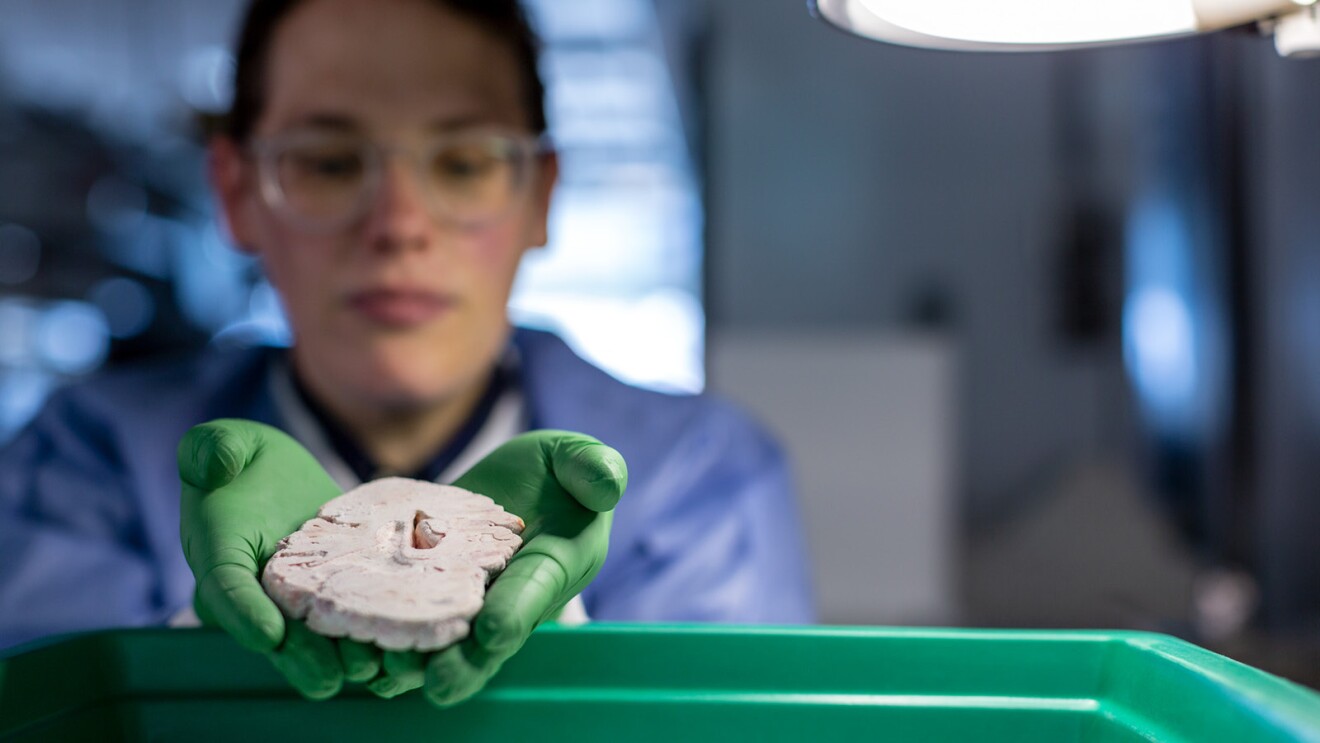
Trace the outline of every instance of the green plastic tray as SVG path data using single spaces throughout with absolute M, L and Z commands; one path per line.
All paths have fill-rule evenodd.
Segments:
M 131 630 L 89 634 L 20 650 L 0 663 L 0 738 L 20 740 L 133 740 L 172 741 L 305 740 L 610 741 L 741 740 L 1044 741 L 1320 741 L 1320 694 L 1170 637 L 1143 633 L 613 625 L 598 624 L 576 629 L 549 627 L 539 630 L 479 697 L 450 710 L 433 709 L 416 693 L 386 702 L 354 686 L 327 703 L 299 699 L 261 657 L 244 651 L 222 634 L 203 630 Z

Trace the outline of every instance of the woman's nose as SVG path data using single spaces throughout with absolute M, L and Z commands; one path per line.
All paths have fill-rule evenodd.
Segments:
M 433 221 L 428 208 L 425 187 L 417 171 L 407 159 L 396 156 L 388 156 L 383 164 L 380 181 L 369 213 L 368 230 L 371 242 L 382 247 L 405 247 L 427 243 L 433 226 Z

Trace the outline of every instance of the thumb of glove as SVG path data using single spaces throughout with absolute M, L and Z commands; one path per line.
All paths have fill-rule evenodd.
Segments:
M 221 419 L 196 426 L 189 430 L 181 440 L 177 450 L 177 461 L 180 477 L 185 483 L 204 491 L 215 490 L 228 484 L 246 468 L 262 445 L 260 429 L 246 422 L 228 419 Z
M 599 513 L 610 511 L 616 506 L 626 488 L 628 477 L 626 465 L 621 455 L 614 449 L 593 438 L 580 435 L 564 435 L 549 440 L 551 447 L 549 456 L 556 479 L 585 508 Z

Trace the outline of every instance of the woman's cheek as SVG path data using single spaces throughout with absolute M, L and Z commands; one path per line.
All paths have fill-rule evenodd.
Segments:
M 525 248 L 520 247 L 519 239 L 522 235 L 521 223 L 511 221 L 503 224 L 488 226 L 475 231 L 465 253 L 468 257 L 477 276 L 472 277 L 482 283 L 492 295 L 491 300 L 503 303 L 509 293 Z

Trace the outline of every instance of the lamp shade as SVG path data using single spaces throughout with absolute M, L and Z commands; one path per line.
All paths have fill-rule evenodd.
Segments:
M 1316 0 L 808 0 L 816 13 L 836 26 L 865 37 L 898 44 L 939 49 L 1001 51 L 1044 50 L 1108 44 L 1130 40 L 1162 38 L 1216 30 L 1283 15 L 1313 4 Z

